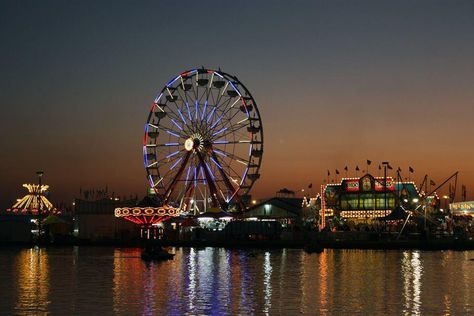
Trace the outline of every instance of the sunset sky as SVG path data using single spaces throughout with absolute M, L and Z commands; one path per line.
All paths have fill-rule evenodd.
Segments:
M 83 189 L 105 187 L 119 195 L 144 195 L 147 185 L 142 159 L 143 128 L 151 105 L 157 92 L 171 79 L 185 70 L 202 66 L 234 74 L 249 88 L 257 102 L 263 121 L 265 141 L 261 176 L 252 193 L 255 198 L 270 197 L 283 186 L 298 191 L 312 183 L 316 192 L 329 170 L 342 169 L 348 165 L 354 177 L 356 164 L 363 170 L 367 159 L 373 160 L 372 171 L 383 161 L 389 161 L 394 168 L 401 167 L 405 175 L 409 165 L 416 170 L 412 176 L 418 184 L 426 173 L 438 183 L 456 171 L 460 172 L 459 184 L 466 184 L 469 198 L 474 197 L 474 1 L 264 1 L 211 1 L 0 1 L 0 162 L 0 205 L 2 209 L 24 192 L 20 184 L 36 180 L 36 170 L 45 170 L 44 182 L 51 185 L 52 200 L 70 202 Z

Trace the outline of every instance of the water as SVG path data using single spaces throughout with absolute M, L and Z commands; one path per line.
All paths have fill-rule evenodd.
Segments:
M 69 248 L 31 249 L 0 249 L 0 314 L 30 315 L 34 314 L 117 315 L 237 314 L 332 315 L 338 314 L 391 315 L 457 315 L 474 314 L 474 260 L 474 251 L 466 252 L 339 250 L 327 250 L 321 254 L 307 254 L 300 250 L 287 249 L 266 251 L 262 250 L 228 250 L 220 248 L 171 248 L 176 254 L 174 261 L 146 263 L 139 258 L 140 250 L 86 247 Z

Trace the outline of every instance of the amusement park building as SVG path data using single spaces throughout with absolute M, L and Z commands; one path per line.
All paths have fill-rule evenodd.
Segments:
M 273 197 L 251 207 L 245 211 L 244 216 L 246 219 L 261 220 L 275 220 L 280 222 L 283 227 L 290 226 L 294 224 L 300 224 L 308 218 L 313 217 L 307 212 L 311 209 L 303 206 L 302 199 L 300 198 Z
M 474 201 L 462 201 L 464 202 L 450 203 L 449 207 L 454 216 L 455 215 L 463 215 L 461 216 L 467 215 L 474 216 Z
M 135 206 L 137 201 L 134 199 L 124 201 L 112 198 L 102 198 L 104 199 L 94 200 L 75 199 L 74 206 L 74 235 L 82 240 L 115 240 L 113 239 L 128 240 L 133 239 L 138 237 L 138 232 L 134 224 L 115 217 L 114 212 L 116 207 Z
M 322 196 L 321 207 L 326 215 L 336 215 L 344 218 L 363 219 L 381 217 L 389 215 L 398 204 L 407 210 L 416 208 L 419 204 L 421 200 L 421 196 L 416 186 L 413 182 L 397 182 L 391 177 L 386 177 L 386 184 L 384 187 L 385 177 L 375 177 L 370 174 L 366 174 L 360 178 L 343 178 L 339 183 L 323 185 L 323 192 Z

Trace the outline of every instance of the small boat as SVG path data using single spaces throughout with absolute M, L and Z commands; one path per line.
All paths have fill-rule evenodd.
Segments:
M 162 261 L 169 260 L 173 259 L 175 254 L 169 253 L 167 251 L 163 250 L 160 250 L 156 251 L 143 251 L 141 255 L 142 260 L 149 261 Z

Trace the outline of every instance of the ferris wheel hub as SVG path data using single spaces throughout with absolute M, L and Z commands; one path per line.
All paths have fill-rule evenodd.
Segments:
M 192 135 L 185 141 L 184 146 L 187 151 L 201 151 L 203 148 L 204 142 L 203 138 L 199 133 L 198 135 L 197 133 Z

